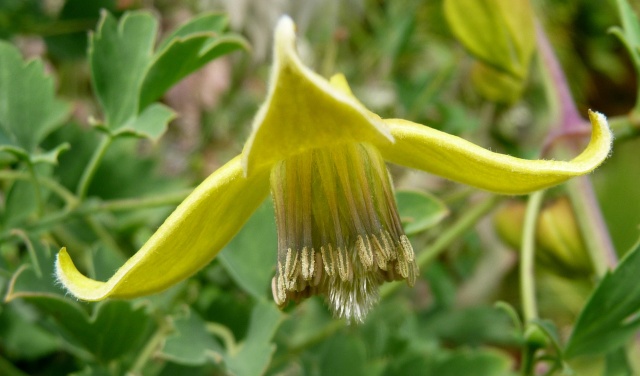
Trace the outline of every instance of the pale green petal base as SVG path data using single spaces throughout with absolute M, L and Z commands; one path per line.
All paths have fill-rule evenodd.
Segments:
M 504 194 L 524 194 L 561 183 L 573 177 L 589 173 L 602 163 L 611 152 L 612 136 L 605 117 L 601 114 L 589 111 L 589 116 L 592 126 L 592 135 L 590 143 L 582 153 L 571 161 L 526 160 L 492 152 L 460 138 L 422 125 L 399 119 L 384 120 L 390 128 L 396 142 L 392 145 L 378 145 L 384 158 L 391 162 L 436 174 L 449 179 L 489 191 Z
M 243 150 L 243 165 L 247 174 L 251 175 L 253 171 L 315 148 L 329 147 L 341 143 L 360 143 L 391 144 L 392 138 L 388 130 L 380 118 L 369 111 L 351 95 L 335 89 L 328 81 L 311 70 L 302 63 L 296 52 L 295 26 L 289 17 L 283 16 L 278 23 L 275 33 L 274 60 L 267 99 L 258 112 L 253 123 L 253 130 Z
M 75 296 L 80 299 L 90 301 L 102 300 L 108 297 L 129 298 L 150 294 L 163 290 L 193 274 L 210 262 L 226 244 L 239 230 L 253 212 L 267 196 L 269 191 L 269 170 L 258 171 L 249 178 L 244 178 L 239 155 L 213 173 L 190 194 L 167 219 L 158 230 L 136 254 L 132 257 L 106 282 L 97 281 L 86 277 L 77 270 L 65 248 L 60 251 L 56 263 L 56 274 L 59 281 Z

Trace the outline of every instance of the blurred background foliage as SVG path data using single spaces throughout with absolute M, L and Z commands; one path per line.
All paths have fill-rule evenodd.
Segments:
M 331 318 L 321 300 L 316 297 L 280 312 L 271 301 L 269 287 L 275 264 L 276 238 L 272 203 L 266 202 L 216 260 L 190 279 L 162 293 L 133 301 L 79 302 L 66 295 L 53 278 L 53 256 L 65 245 L 90 276 L 105 279 L 141 246 L 191 188 L 241 150 L 255 112 L 265 96 L 273 25 L 286 12 L 297 22 L 302 59 L 324 76 L 343 71 L 360 101 L 383 117 L 403 117 L 471 140 L 491 149 L 526 158 L 537 157 L 558 117 L 559 104 L 535 43 L 534 21 L 543 27 L 563 68 L 580 114 L 591 108 L 609 116 L 618 138 L 611 158 L 591 176 L 611 238 L 620 257 L 637 242 L 640 217 L 638 148 L 637 70 L 631 50 L 639 54 L 640 28 L 627 36 L 628 48 L 608 30 L 624 24 L 619 11 L 622 1 L 552 0 L 471 2 L 434 0 L 268 0 L 1 0 L 0 5 L 0 36 L 3 55 L 39 62 L 16 68 L 35 81 L 25 83 L 26 103 L 0 87 L 4 103 L 23 103 L 17 116 L 0 105 L 2 122 L 25 117 L 40 123 L 38 138 L 20 143 L 3 129 L 0 139 L 0 257 L 0 375 L 218 375 L 500 375 L 531 374 L 630 375 L 640 373 L 640 346 L 628 340 L 638 320 L 637 263 L 631 256 L 591 300 L 591 306 L 611 298 L 607 291 L 628 289 L 632 301 L 621 319 L 630 326 L 614 347 L 598 348 L 571 331 L 597 282 L 581 228 L 563 187 L 548 192 L 536 228 L 536 287 L 541 320 L 522 324 L 518 263 L 526 201 L 518 198 L 498 198 L 422 173 L 392 167 L 402 219 L 418 254 L 426 254 L 415 289 L 394 285 L 382 290 L 383 299 L 363 325 L 347 325 Z M 91 67 L 114 64 L 114 56 L 88 55 L 88 35 L 96 30 L 100 18 L 117 17 L 134 10 L 159 22 L 161 38 L 188 21 L 213 10 L 229 18 L 228 34 L 236 51 L 210 60 L 170 88 L 153 107 L 155 122 L 110 128 L 99 120 L 111 115 L 100 98 Z M 102 159 L 87 179 L 87 167 L 106 137 L 110 140 Z M 611 333 L 613 326 L 599 326 L 583 317 L 594 333 Z M 631 1 L 628 10 L 640 11 L 639 3 Z M 6 57 L 0 70 L 7 73 L 10 59 Z M 35 119 L 43 111 L 52 116 Z

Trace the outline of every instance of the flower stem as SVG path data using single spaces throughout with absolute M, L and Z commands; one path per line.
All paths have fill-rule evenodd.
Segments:
M 85 198 L 90 184 L 92 179 L 104 156 L 113 139 L 112 135 L 105 135 L 96 149 L 89 163 L 84 170 L 77 188 L 76 193 L 77 197 L 81 200 Z
M 524 321 L 527 322 L 538 318 L 537 305 L 535 295 L 535 237 L 537 226 L 538 217 L 545 191 L 542 190 L 532 193 L 529 197 L 526 209 L 521 247 L 520 266 L 520 284 Z

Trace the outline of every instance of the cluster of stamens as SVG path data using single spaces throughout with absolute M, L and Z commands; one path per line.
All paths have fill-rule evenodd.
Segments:
M 274 199 L 278 232 L 278 260 L 276 274 L 272 282 L 273 297 L 278 305 L 285 306 L 290 301 L 298 301 L 313 295 L 324 295 L 335 316 L 361 322 L 377 300 L 379 285 L 385 281 L 404 280 L 412 287 L 417 274 L 412 247 L 401 226 L 388 173 L 384 162 L 376 149 L 366 144 L 346 144 L 339 146 L 308 151 L 281 162 L 272 170 L 271 179 L 272 194 Z

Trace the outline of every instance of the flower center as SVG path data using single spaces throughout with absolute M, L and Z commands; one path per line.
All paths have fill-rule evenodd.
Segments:
M 378 300 L 378 286 L 385 281 L 405 279 L 410 286 L 414 284 L 417 273 L 413 249 L 401 226 L 388 172 L 379 152 L 371 145 L 351 143 L 333 147 L 316 149 L 289 158 L 276 164 L 271 173 L 271 186 L 275 209 L 278 235 L 278 261 L 276 274 L 272 281 L 272 289 L 275 302 L 282 307 L 290 301 L 298 301 L 313 295 L 323 295 L 335 316 L 352 320 L 363 321 L 367 313 Z

